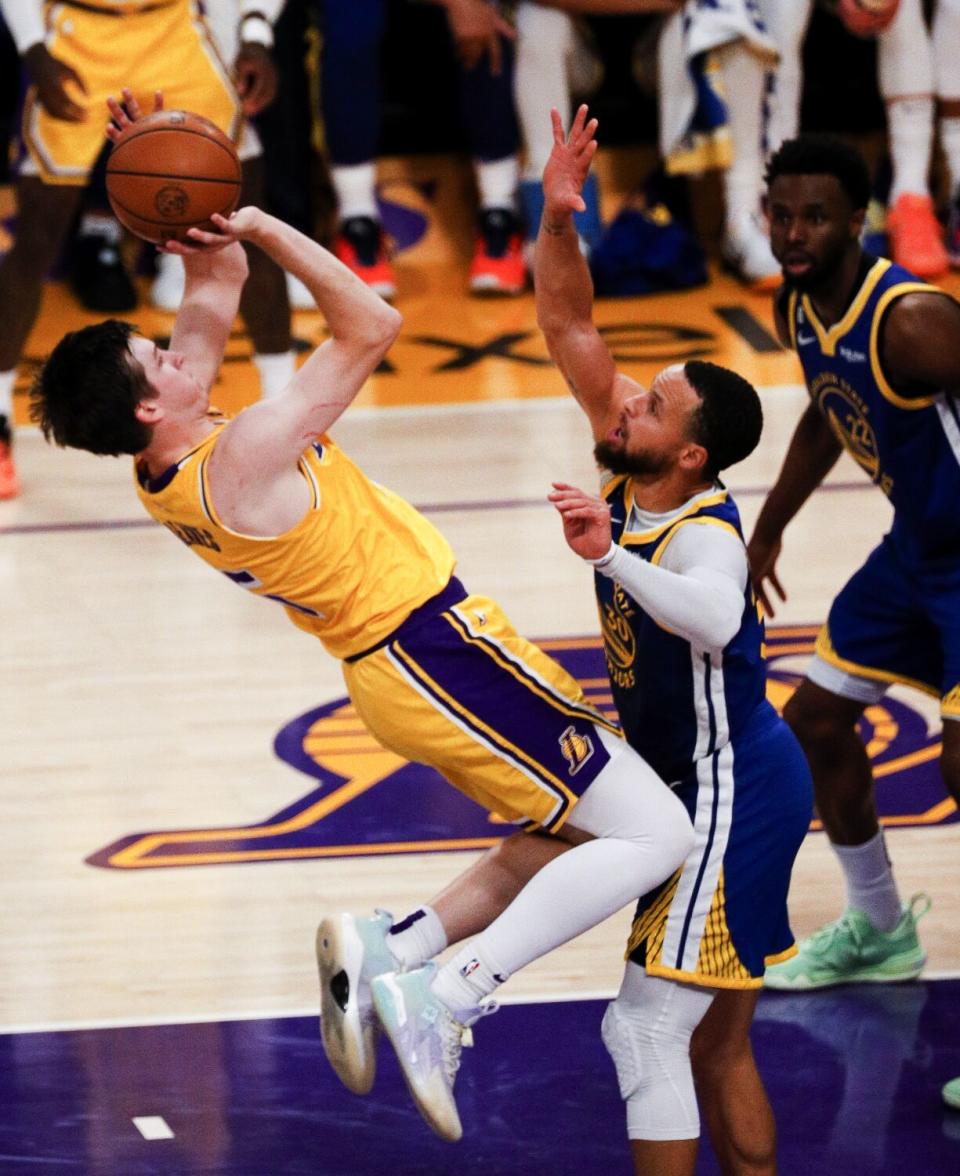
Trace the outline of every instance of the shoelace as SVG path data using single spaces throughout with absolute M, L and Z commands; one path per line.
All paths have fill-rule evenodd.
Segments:
M 474 1045 L 472 1026 L 463 1024 L 455 1019 L 452 1013 L 444 1008 L 442 1013 L 444 1020 L 441 1032 L 444 1070 L 452 1083 L 460 1066 L 462 1050 L 465 1047 L 470 1048 Z M 477 1009 L 478 1019 L 495 1013 L 500 1008 L 496 1001 L 488 1001 Z
M 850 913 L 846 912 L 833 923 L 828 924 L 812 936 L 812 946 L 825 949 L 830 946 L 837 937 L 842 933 L 852 938 L 858 948 L 862 945 L 862 937 L 856 925 L 850 917 Z

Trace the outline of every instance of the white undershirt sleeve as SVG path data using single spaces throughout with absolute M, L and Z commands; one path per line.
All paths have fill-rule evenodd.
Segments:
M 659 624 L 690 642 L 696 649 L 719 652 L 735 636 L 741 624 L 748 573 L 746 551 L 742 540 L 726 528 L 692 521 L 679 526 L 668 543 L 658 566 L 634 555 L 614 543 L 602 560 L 590 561 L 598 571 L 614 580 Z

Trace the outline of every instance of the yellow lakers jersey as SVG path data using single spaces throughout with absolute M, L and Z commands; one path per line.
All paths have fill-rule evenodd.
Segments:
M 326 436 L 305 450 L 298 465 L 311 490 L 311 504 L 304 517 L 287 532 L 273 539 L 244 535 L 225 527 L 212 503 L 207 474 L 210 457 L 224 428 L 221 424 L 211 435 L 157 478 L 150 479 L 142 469 L 135 470 L 137 492 L 147 511 L 204 560 L 242 587 L 281 604 L 294 624 L 320 638 L 330 653 L 341 659 L 367 649 L 392 633 L 412 611 L 443 589 L 452 575 L 456 558 L 444 537 L 405 500 L 373 482 Z

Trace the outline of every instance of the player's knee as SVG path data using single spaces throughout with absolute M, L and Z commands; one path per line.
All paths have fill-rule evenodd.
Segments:
M 849 731 L 849 725 L 846 720 L 809 698 L 801 688 L 793 694 L 783 709 L 783 717 L 804 749 L 827 743 Z
M 630 1005 L 618 998 L 608 1006 L 602 1022 L 602 1038 L 615 1066 L 621 1096 L 626 1105 L 629 1138 L 658 1140 L 696 1138 L 699 1134 L 699 1116 L 690 1060 L 690 1028 L 668 1023 L 664 1017 L 650 1015 L 650 1010 Z

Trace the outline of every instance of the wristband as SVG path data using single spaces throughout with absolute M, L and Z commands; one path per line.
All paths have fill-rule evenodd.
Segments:
M 615 542 L 611 541 L 608 551 L 602 556 L 596 559 L 585 558 L 585 562 L 602 572 L 614 561 L 620 548 Z

